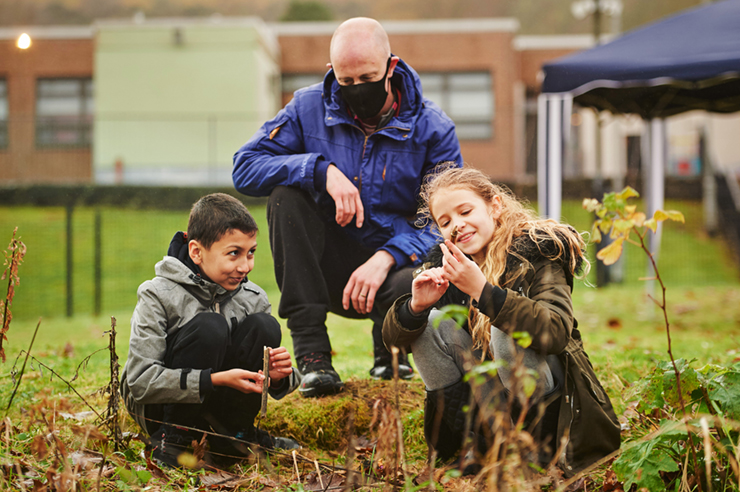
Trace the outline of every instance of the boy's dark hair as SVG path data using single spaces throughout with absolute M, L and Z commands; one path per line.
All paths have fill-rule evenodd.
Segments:
M 248 235 L 254 234 L 259 230 L 256 222 L 243 203 L 228 194 L 220 193 L 213 193 L 200 198 L 193 206 L 190 213 L 187 231 L 187 240 L 196 240 L 205 248 L 209 248 L 230 230 L 238 230 Z

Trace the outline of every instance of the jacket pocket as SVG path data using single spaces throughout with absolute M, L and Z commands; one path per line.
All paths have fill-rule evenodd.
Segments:
M 605 405 L 607 401 L 607 397 L 605 393 L 599 384 L 593 380 L 583 371 L 582 375 L 586 383 L 586 386 L 590 393 L 601 405 Z

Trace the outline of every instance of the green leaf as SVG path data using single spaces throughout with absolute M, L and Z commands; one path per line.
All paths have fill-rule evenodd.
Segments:
M 632 483 L 636 485 L 638 490 L 644 488 L 651 492 L 666 491 L 666 486 L 659 472 L 674 472 L 679 470 L 678 465 L 662 447 L 658 446 L 658 438 L 649 441 L 639 442 L 626 448 L 612 466 L 620 481 L 624 482 L 624 490 L 630 490 Z
M 677 360 L 677 366 L 679 370 L 681 386 L 681 393 L 684 405 L 688 405 L 692 400 L 691 395 L 695 390 L 700 388 L 699 376 L 696 370 L 690 367 L 685 363 L 682 368 Z M 665 401 L 675 409 L 679 409 L 680 405 L 678 387 L 676 380 L 676 375 L 672 366 L 663 373 L 663 394 Z
M 135 472 L 124 467 L 117 467 L 115 473 L 122 481 L 129 484 L 138 482 L 138 477 Z
M 591 198 L 591 199 L 585 198 L 582 203 L 582 207 L 589 212 L 594 212 L 598 210 L 601 206 L 601 205 L 597 199 Z
M 139 482 L 141 485 L 145 485 L 152 478 L 152 474 L 146 470 L 140 470 L 135 472 Z
M 683 422 L 675 420 L 670 420 L 662 419 L 659 424 L 660 430 L 658 435 L 661 440 L 675 441 L 682 440 L 686 440 L 688 437 L 688 433 L 685 425 Z
M 494 361 L 487 361 L 480 364 L 474 366 L 471 370 L 467 372 L 465 376 L 465 380 L 469 380 L 472 378 L 479 376 L 496 376 L 499 368 L 507 366 L 505 362 L 501 360 Z
M 600 243 L 602 239 L 601 231 L 599 229 L 598 225 L 602 221 L 596 221 L 592 230 L 591 237 L 591 242 L 596 243 Z
M 456 304 L 448 304 L 440 309 L 442 315 L 434 319 L 433 324 L 434 328 L 438 328 L 441 322 L 448 319 L 452 319 L 460 328 L 465 324 L 469 312 L 467 307 Z
M 617 233 L 622 234 L 631 230 L 634 225 L 633 220 L 623 219 L 618 219 L 614 221 L 614 229 Z
M 643 226 L 648 228 L 654 233 L 656 232 L 657 228 L 657 221 L 653 218 L 646 220 L 643 224 Z
M 637 409 L 644 413 L 650 413 L 656 409 L 661 409 L 665 406 L 665 401 L 663 397 L 663 384 L 662 371 L 654 370 L 649 376 L 642 378 L 633 384 L 626 395 L 626 400 L 631 401 L 637 398 L 638 402 Z
M 658 222 L 664 221 L 670 217 L 662 210 L 657 210 L 654 214 L 653 218 Z
M 621 255 L 622 251 L 622 244 L 625 239 L 620 237 L 615 240 L 610 244 L 604 248 L 600 250 L 597 254 L 597 259 L 602 261 L 604 265 L 609 265 L 613 264 L 618 260 Z
M 640 196 L 638 192 L 631 187 L 630 186 L 626 186 L 616 197 L 622 200 L 627 200 L 627 199 Z
M 532 342 L 532 338 L 529 332 L 519 331 L 511 333 L 511 337 L 516 341 L 518 345 L 525 349 L 529 347 Z
M 685 223 L 685 219 L 683 214 L 681 212 L 672 210 L 671 211 L 667 211 L 665 212 L 670 220 L 676 221 L 678 222 Z
M 740 420 L 740 372 L 732 371 L 720 375 L 710 383 L 708 393 L 710 399 L 717 402 L 721 408 L 725 416 L 734 420 Z
M 535 391 L 537 386 L 537 380 L 532 374 L 528 374 L 523 377 L 523 382 L 522 389 L 527 398 L 531 398 Z
M 634 223 L 637 227 L 641 227 L 643 226 L 646 219 L 646 215 L 641 212 L 637 212 L 632 214 L 631 218 Z
M 604 195 L 603 206 L 609 211 L 615 211 L 618 207 L 618 201 L 616 193 L 612 192 Z
M 613 223 L 612 219 L 610 218 L 605 218 L 600 221 L 599 228 L 600 229 L 602 233 L 607 233 L 611 230 Z

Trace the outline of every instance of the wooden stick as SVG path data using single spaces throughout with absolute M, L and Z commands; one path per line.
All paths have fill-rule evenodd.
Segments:
M 261 410 L 260 417 L 263 418 L 266 416 L 267 406 L 267 401 L 269 386 L 269 360 L 270 350 L 268 346 L 264 346 L 263 361 L 263 370 L 264 378 L 262 386 L 262 393 Z
M 297 464 L 296 451 L 294 450 L 292 450 L 292 456 L 296 474 L 298 483 L 301 480 L 299 470 Z
M 314 460 L 315 465 L 319 480 L 322 490 L 325 490 L 326 488 L 323 483 L 323 482 L 320 470 L 319 465 L 317 460 Z

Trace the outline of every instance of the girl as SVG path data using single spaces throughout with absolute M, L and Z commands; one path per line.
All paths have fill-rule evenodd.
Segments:
M 583 239 L 572 228 L 552 220 L 540 219 L 507 191 L 492 183 L 482 172 L 469 168 L 446 168 L 422 188 L 426 216 L 432 219 L 444 240 L 429 255 L 413 281 L 412 293 L 398 299 L 386 316 L 383 331 L 385 345 L 400 347 L 414 353 L 414 360 L 428 392 L 425 404 L 425 437 L 441 459 L 449 459 L 460 449 L 464 437 L 465 407 L 469 401 L 470 388 L 464 377 L 474 359 L 492 358 L 504 366 L 485 384 L 476 387 L 475 401 L 480 405 L 493 399 L 498 394 L 516 422 L 522 409 L 531 408 L 523 420 L 540 444 L 540 465 L 546 465 L 559 448 L 558 462 L 568 476 L 620 447 L 620 428 L 610 402 L 595 375 L 584 350 L 572 309 L 571 294 L 574 278 L 589 267 Z M 471 307 L 463 330 L 447 319 L 434 329 L 431 322 L 440 314 L 435 308 L 454 303 Z M 537 373 L 537 385 L 528 402 L 520 402 L 522 373 Z M 515 344 L 511 336 L 515 332 L 527 332 L 532 343 L 526 350 Z M 483 434 L 491 434 L 492 423 L 483 423 Z

